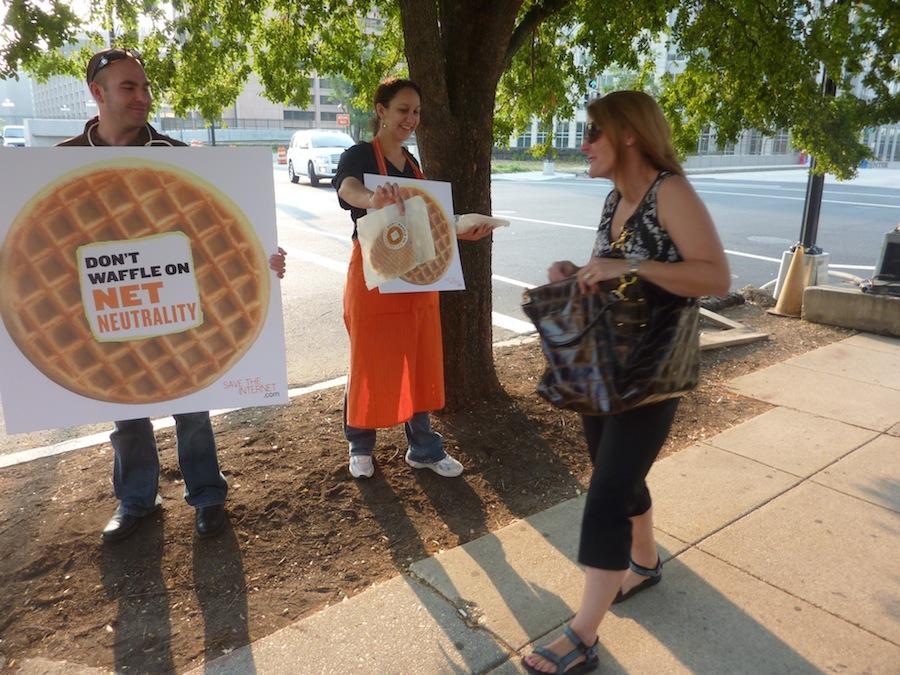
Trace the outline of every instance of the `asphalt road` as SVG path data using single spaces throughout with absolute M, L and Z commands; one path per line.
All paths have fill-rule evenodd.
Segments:
M 283 166 L 274 167 L 279 242 L 288 252 L 288 273 L 282 284 L 288 364 L 288 382 L 291 387 L 303 386 L 344 375 L 347 367 L 348 342 L 342 322 L 341 299 L 344 276 L 351 249 L 349 215 L 338 206 L 335 192 L 328 184 L 314 188 L 305 183 L 290 184 Z M 495 231 L 493 253 L 494 338 L 500 341 L 530 328 L 520 308 L 522 289 L 545 281 L 548 264 L 561 258 L 583 263 L 590 252 L 603 201 L 611 185 L 606 181 L 572 177 L 532 181 L 523 176 L 505 176 L 494 180 L 492 191 L 494 215 L 510 219 L 512 226 Z M 799 237 L 807 174 L 799 169 L 778 171 L 692 175 L 691 181 L 708 206 L 730 258 L 734 290 L 749 283 L 758 286 L 776 277 L 781 254 Z M 831 265 L 863 277 L 870 276 L 885 234 L 900 222 L 900 171 L 871 170 L 849 184 L 826 182 L 818 239 L 819 245 L 831 255 Z M 9 437 L 0 426 L 0 454 L 60 441 L 109 427 L 98 425 Z
M 350 249 L 348 215 L 338 207 L 333 188 L 289 184 L 283 171 L 276 170 L 279 237 L 289 252 L 290 273 L 284 284 L 289 383 L 301 385 L 342 374 L 346 366 L 346 340 L 340 318 L 341 286 Z M 607 181 L 570 178 L 528 181 L 514 176 L 493 181 L 493 214 L 511 220 L 511 227 L 495 231 L 493 252 L 495 339 L 504 339 L 529 328 L 520 306 L 522 288 L 543 283 L 549 263 L 566 258 L 582 264 L 591 250 L 603 201 L 611 186 Z M 759 286 L 777 276 L 781 255 L 799 236 L 805 192 L 805 171 L 785 171 L 691 176 L 691 180 L 709 208 L 729 256 L 735 290 L 749 284 Z M 862 277 L 870 276 L 885 235 L 900 219 L 900 189 L 880 185 L 900 176 L 900 172 L 885 171 L 884 179 L 867 186 L 862 179 L 850 184 L 826 183 L 817 243 L 831 256 L 831 266 Z

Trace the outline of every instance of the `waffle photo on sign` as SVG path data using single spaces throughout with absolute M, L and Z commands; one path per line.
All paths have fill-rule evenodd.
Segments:
M 119 419 L 130 419 L 209 409 L 287 403 L 287 387 L 280 289 L 267 264 L 267 252 L 277 248 L 271 159 L 265 149 L 198 149 L 173 154 L 161 148 L 114 147 L 110 148 L 34 148 L 13 158 L 0 155 L 7 197 L 0 204 L 0 319 L 0 391 L 7 430 L 14 433 Z

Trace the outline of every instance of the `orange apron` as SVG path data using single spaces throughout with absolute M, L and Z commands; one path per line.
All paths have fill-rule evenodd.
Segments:
M 378 289 L 368 290 L 364 282 L 361 248 L 355 239 L 344 292 L 344 319 L 350 339 L 350 370 L 347 389 L 347 422 L 352 427 L 369 429 L 389 427 L 409 420 L 414 413 L 436 410 L 444 407 L 443 351 L 438 292 L 381 294 Z M 388 175 L 384 157 L 377 138 L 372 143 L 381 176 Z M 424 179 L 424 175 L 415 163 L 411 162 L 417 178 Z

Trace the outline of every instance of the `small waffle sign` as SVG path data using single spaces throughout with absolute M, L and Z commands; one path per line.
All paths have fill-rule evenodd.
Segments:
M 451 183 L 373 174 L 363 174 L 364 186 L 371 190 L 386 183 L 397 183 L 400 187 L 400 194 L 404 201 L 419 197 L 423 200 L 432 237 L 433 255 L 417 264 L 394 275 L 388 280 L 377 284 L 380 293 L 398 293 L 465 290 L 465 286 L 460 259 L 453 216 L 452 188 Z M 402 239 L 391 227 L 385 228 L 384 244 L 392 250 Z M 370 215 L 376 211 L 371 208 Z
M 95 339 L 101 342 L 127 341 L 181 332 L 202 325 L 203 318 L 199 291 L 195 275 L 189 238 L 180 231 L 138 239 L 97 243 L 79 247 L 77 251 L 82 301 L 85 314 Z

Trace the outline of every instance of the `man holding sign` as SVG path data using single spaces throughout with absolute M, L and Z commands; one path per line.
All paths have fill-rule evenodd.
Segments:
M 178 260 L 167 259 L 145 244 L 140 254 L 128 249 L 128 241 L 114 242 L 126 248 L 120 251 L 109 250 L 110 242 L 81 247 L 78 252 L 84 305 L 94 310 L 90 325 L 97 341 L 121 339 L 123 335 L 145 336 L 182 329 L 203 321 L 198 297 L 195 302 L 166 303 L 161 277 L 174 278 L 183 273 L 187 277 L 192 267 L 189 246 Z M 147 121 L 151 105 L 150 88 L 140 55 L 135 50 L 112 48 L 98 52 L 87 62 L 86 81 L 100 114 L 88 121 L 82 134 L 59 144 L 63 146 L 186 146 L 183 142 L 158 133 Z M 159 458 L 152 424 L 148 418 L 117 421 L 110 439 L 115 452 L 113 482 L 119 505 L 101 534 L 104 541 L 122 540 L 134 532 L 143 518 L 159 509 Z M 224 506 L 228 487 L 219 467 L 214 436 L 208 411 L 174 414 L 179 464 L 184 478 L 186 502 L 196 508 L 195 525 L 199 537 L 216 536 L 227 524 Z M 268 262 L 279 278 L 284 277 L 285 253 L 280 249 Z M 166 256 L 171 257 L 172 242 L 165 242 Z M 166 237 L 183 236 L 175 233 Z

